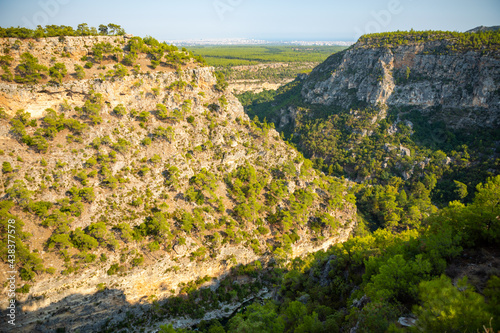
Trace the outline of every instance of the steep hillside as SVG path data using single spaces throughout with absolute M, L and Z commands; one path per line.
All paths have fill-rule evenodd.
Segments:
M 9 55 L 7 70 L 18 72 L 17 82 L 0 82 L 0 153 L 3 161 L 1 178 L 2 282 L 7 279 L 7 232 L 9 220 L 15 220 L 16 240 L 17 298 L 20 311 L 15 331 L 51 331 L 62 328 L 84 332 L 102 330 L 114 331 L 125 325 L 136 331 L 139 327 L 157 327 L 160 322 L 174 322 L 178 326 L 189 326 L 205 318 L 225 317 L 247 300 L 272 291 L 273 277 L 289 259 L 328 247 L 349 237 L 356 223 L 354 200 L 347 181 L 325 176 L 312 168 L 312 163 L 283 141 L 270 124 L 250 121 L 236 97 L 224 91 L 227 83 L 210 68 L 197 65 L 202 60 L 154 40 L 126 37 L 73 37 L 32 40 L 3 39 L 4 59 Z M 76 65 L 90 62 L 82 77 L 77 75 Z M 120 55 L 111 55 L 101 50 L 113 50 Z M 61 70 L 75 67 L 75 73 Z M 54 68 L 47 71 L 37 65 Z

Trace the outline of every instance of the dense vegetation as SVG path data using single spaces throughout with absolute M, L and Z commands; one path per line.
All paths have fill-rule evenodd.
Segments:
M 44 27 L 39 25 L 35 30 L 23 27 L 16 27 L 4 28 L 0 27 L 0 38 L 6 37 L 15 38 L 35 38 L 52 37 L 75 36 L 95 36 L 102 35 L 106 36 L 121 35 L 125 35 L 125 30 L 119 25 L 111 23 L 107 25 L 102 24 L 97 28 L 93 27 L 89 27 L 87 23 L 83 23 L 78 25 L 76 29 L 70 26 L 60 25 L 48 25 Z
M 469 254 L 486 245 L 498 246 L 500 239 L 500 228 L 494 222 L 499 212 L 500 175 L 478 186 L 472 204 L 466 205 L 455 202 L 448 207 L 424 219 L 421 226 L 397 233 L 382 228 L 370 234 L 360 226 L 357 236 L 342 244 L 335 245 L 326 252 L 321 252 L 293 260 L 285 269 L 276 267 L 267 272 L 261 272 L 262 279 L 257 280 L 264 285 L 279 282 L 278 296 L 273 299 L 255 302 L 223 324 L 216 320 L 201 323 L 196 329 L 205 332 L 334 332 L 349 330 L 355 326 L 359 332 L 451 332 L 482 331 L 483 327 L 492 332 L 499 328 L 500 288 L 499 268 L 495 267 L 485 271 L 481 281 L 473 281 L 481 286 L 480 294 L 468 281 L 467 277 L 452 276 L 458 282 L 454 283 L 444 274 L 452 272 L 446 268 L 451 263 L 459 261 L 464 250 Z M 414 327 L 407 330 L 395 322 L 403 315 L 417 320 Z M 256 276 L 255 266 L 246 271 L 242 265 L 239 273 Z M 181 329 L 175 330 L 170 326 L 164 326 L 160 332 L 187 332 Z M 174 302 L 165 303 L 165 309 L 170 309 Z M 198 292 L 208 294 L 210 289 L 203 289 Z M 485 257 L 484 267 L 489 263 Z
M 223 73 L 230 82 L 234 82 L 238 80 L 258 80 L 271 83 L 280 83 L 286 80 L 291 80 L 299 74 L 310 72 L 314 66 L 323 61 L 331 54 L 345 49 L 345 47 L 337 46 L 293 46 L 271 45 L 260 45 L 258 46 L 197 46 L 189 48 L 195 53 L 203 56 L 208 65 L 215 67 L 217 71 Z
M 477 186 L 473 201 L 467 205 L 456 202 L 422 220 L 422 224 L 400 232 L 393 232 L 383 227 L 371 233 L 360 224 L 355 237 L 326 251 L 295 259 L 287 265 L 269 265 L 265 270 L 260 260 L 248 265 L 240 265 L 214 290 L 202 285 L 211 278 L 201 279 L 186 286 L 187 297 L 172 298 L 164 302 L 156 302 L 151 310 L 139 318 L 130 316 L 118 325 L 104 330 L 108 332 L 125 327 L 135 327 L 145 321 L 184 315 L 200 319 L 209 311 L 222 308 L 232 301 L 242 301 L 251 295 L 261 295 L 250 304 L 227 320 L 202 321 L 196 328 L 198 332 L 327 332 L 348 331 L 354 327 L 361 332 L 445 332 L 485 331 L 494 332 L 499 328 L 500 290 L 499 266 L 491 266 L 490 255 L 497 255 L 500 242 L 500 228 L 496 221 L 499 213 L 500 175 Z M 461 271 L 471 265 L 471 261 L 482 266 L 477 274 L 465 278 Z M 408 317 L 416 323 L 413 328 L 403 328 L 398 322 L 398 317 Z M 267 292 L 277 284 L 277 296 L 262 298 L 262 291 Z M 164 325 L 160 332 L 188 332 L 184 329 L 173 329 L 171 325 Z M 236 281 L 242 276 L 253 278 L 253 282 L 241 284 Z M 469 260 L 473 257 L 482 257 L 480 262 Z M 479 255 L 486 250 L 487 256 Z
M 204 57 L 210 66 L 219 67 L 229 67 L 243 65 L 253 65 L 261 63 L 280 62 L 314 62 L 318 63 L 323 61 L 331 54 L 345 49 L 345 47 L 337 46 L 289 46 L 272 45 L 268 46 L 203 46 L 189 47 L 193 52 Z
M 411 43 L 423 43 L 435 41 L 442 41 L 444 40 L 448 42 L 447 51 L 466 51 L 472 49 L 477 50 L 479 49 L 494 54 L 500 49 L 500 30 L 488 31 L 483 31 L 472 33 L 465 33 L 446 31 L 412 31 L 404 31 L 377 33 L 364 35 L 360 37 L 359 42 L 361 47 L 394 47 L 400 45 L 405 45 Z

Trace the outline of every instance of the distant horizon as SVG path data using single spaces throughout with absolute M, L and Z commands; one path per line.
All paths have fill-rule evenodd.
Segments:
M 336 45 L 343 46 L 355 44 L 359 38 L 353 40 L 338 38 L 306 38 L 302 39 L 296 38 L 269 38 L 265 39 L 241 37 L 224 37 L 214 38 L 208 37 L 177 39 L 168 38 L 166 39 L 159 39 L 154 36 L 151 36 L 161 42 L 174 43 L 178 43 L 182 45 L 226 45 L 254 45 L 277 44 L 300 45 L 301 43 L 313 45 L 319 45 L 319 43 L 323 43 L 329 46 L 332 45 Z M 464 31 L 448 30 L 442 30 L 447 31 L 463 33 L 479 27 L 500 27 L 500 24 L 496 25 L 488 25 L 490 26 L 481 25 L 473 27 Z M 126 31 L 126 34 L 134 36 L 145 37 L 151 35 L 139 35 Z M 388 30 L 382 32 L 408 31 L 412 29 L 406 30 Z M 420 31 L 432 31 L 435 29 L 423 29 Z M 78 25 L 67 25 L 76 29 Z M 14 26 L 0 26 L 2 28 L 9 28 Z M 17 26 L 16 28 L 28 28 L 23 26 Z M 210 43 L 218 42 L 214 44 Z
M 142 35 L 134 33 L 130 31 L 124 31 L 129 35 L 143 37 L 150 36 L 162 42 L 174 43 L 175 42 L 184 45 L 200 44 L 201 45 L 219 45 L 219 43 L 211 44 L 208 42 L 219 42 L 225 44 L 225 42 L 231 45 L 246 45 L 251 44 L 255 45 L 272 44 L 286 44 L 307 43 L 313 45 L 313 43 L 327 43 L 327 45 L 338 45 L 342 46 L 355 44 L 361 35 L 355 39 L 347 39 L 331 37 L 323 38 L 297 38 L 291 37 L 283 38 L 273 37 L 269 38 L 235 37 L 208 37 L 186 38 L 178 38 L 180 39 L 168 38 L 164 39 L 148 34 Z M 489 28 L 492 27 L 500 27 L 500 21 L 499 24 L 493 25 L 480 25 L 468 28 L 464 31 L 460 31 L 447 29 L 424 29 L 388 30 L 377 32 L 370 32 L 366 34 L 374 33 L 378 33 L 415 30 L 416 31 L 434 31 L 438 30 L 463 33 L 476 28 L 483 27 Z M 4 26 L 0 24 L 1 28 L 32 28 L 24 26 Z M 67 24 L 59 24 L 70 26 L 75 29 L 81 22 L 73 25 Z M 88 26 L 98 28 L 98 25 L 90 25 Z M 241 40 L 241 44 L 235 43 Z
M 212 39 L 208 38 L 206 39 L 185 39 L 173 40 L 175 39 L 160 40 L 160 41 L 180 46 L 241 46 L 264 45 L 279 45 L 302 46 L 349 46 L 355 43 L 356 41 L 326 40 L 299 40 L 295 39 L 287 40 L 267 40 L 259 39 L 237 38 L 216 38 Z
M 289 38 L 283 39 L 273 38 L 263 39 L 255 38 L 236 37 L 232 38 L 198 38 L 176 39 L 166 39 L 162 40 L 170 43 L 175 42 L 187 45 L 191 43 L 209 45 L 214 45 L 206 42 L 230 42 L 245 41 L 245 43 L 239 44 L 231 44 L 234 45 L 245 45 L 250 42 L 256 45 L 277 43 L 278 44 L 307 43 L 331 43 L 331 45 L 337 45 L 352 44 L 356 43 L 359 38 L 355 40 L 351 40 L 338 38 L 331 38 L 323 39 L 319 38 L 299 39 Z M 481 25 L 470 28 L 464 31 L 444 30 L 447 31 L 458 32 L 463 33 L 479 27 L 495 27 L 500 26 L 500 24 L 494 25 L 487 26 Z M 424 29 L 421 31 L 430 31 L 434 29 Z M 398 30 L 389 30 L 383 32 L 393 32 Z M 408 29 L 407 31 L 412 29 Z
M 145 0 L 139 4 L 130 0 L 89 1 L 53 0 L 28 0 L 18 1 L 0 0 L 0 27 L 25 27 L 33 29 L 38 25 L 67 25 L 75 27 L 82 22 L 98 28 L 99 24 L 115 23 L 122 26 L 127 32 L 137 36 L 151 36 L 159 40 L 194 40 L 239 38 L 272 41 L 355 41 L 362 35 L 367 33 L 406 30 L 444 30 L 465 32 L 478 26 L 494 26 L 500 24 L 500 0 L 478 0 L 474 3 L 464 0 L 445 0 L 441 1 L 427 0 L 358 0 L 355 4 L 336 0 L 311 0 L 306 3 L 299 0 L 251 0 L 192 0 L 188 2 Z
M 284 39 L 276 38 L 271 38 L 261 39 L 257 38 L 237 37 L 230 37 L 228 38 L 196 38 L 174 39 L 166 39 L 169 40 L 196 41 L 217 40 L 248 40 L 274 42 L 274 41 L 281 42 L 292 42 L 296 41 L 313 42 L 321 41 L 328 42 L 355 42 L 355 40 L 351 40 L 338 38 L 330 38 L 326 39 L 316 38 L 306 38 L 302 39 L 298 38 L 282 38 Z

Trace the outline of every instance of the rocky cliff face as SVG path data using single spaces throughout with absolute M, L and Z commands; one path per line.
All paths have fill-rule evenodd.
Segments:
M 445 40 L 424 42 L 416 42 L 403 45 L 378 47 L 359 42 L 346 51 L 333 55 L 313 71 L 303 87 L 302 94 L 306 101 L 314 104 L 337 105 L 346 108 L 354 108 L 361 103 L 376 105 L 380 104 L 392 107 L 405 107 L 418 108 L 425 112 L 433 112 L 437 107 L 441 111 L 434 114 L 435 118 L 444 121 L 451 126 L 458 128 L 475 125 L 491 127 L 498 126 L 500 113 L 500 59 L 497 54 L 480 50 L 460 51 L 449 51 L 453 43 Z
M 236 80 L 230 81 L 229 88 L 234 94 L 240 94 L 249 91 L 255 93 L 259 93 L 265 90 L 276 90 L 280 87 L 284 85 L 293 81 L 293 79 L 284 79 L 279 82 L 267 82 L 260 80 Z
M 22 266 L 35 272 L 30 281 L 17 280 L 19 288 L 25 283 L 32 286 L 27 294 L 17 293 L 21 311 L 16 331 L 30 332 L 35 331 L 49 332 L 62 327 L 72 331 L 90 332 L 98 330 L 107 322 L 111 327 L 130 317 L 150 313 L 152 301 L 164 302 L 184 292 L 185 285 L 206 277 L 215 278 L 202 286 L 216 290 L 220 282 L 234 267 L 259 261 L 264 266 L 323 249 L 348 238 L 356 223 L 356 213 L 345 183 L 319 174 L 311 168 L 297 152 L 282 141 L 274 129 L 251 122 L 238 101 L 232 94 L 217 90 L 213 69 L 186 64 L 182 69 L 130 75 L 118 78 L 71 79 L 56 85 L 46 84 L 25 85 L 0 83 L 0 106 L 4 108 L 9 119 L 0 120 L 0 139 L 2 160 L 14 168 L 1 174 L 1 197 L 16 203 L 9 213 L 24 221 L 28 251 L 40 258 L 45 268 Z M 97 222 L 102 226 L 100 244 L 81 251 L 68 243 L 56 243 L 55 248 L 48 245 L 52 236 L 66 233 L 72 241 L 80 229 L 89 236 Z M 159 223 L 161 230 L 155 235 L 146 233 L 133 239 L 125 235 L 126 231 L 138 230 L 152 222 Z M 160 317 L 155 309 L 154 317 L 184 327 L 197 322 L 189 318 Z M 30 137 L 45 138 L 47 146 L 43 153 L 26 143 Z M 15 112 L 21 108 L 33 119 L 24 120 L 23 135 L 15 131 L 12 119 L 22 119 L 27 114 Z M 73 40 L 71 53 L 79 56 L 88 40 Z M 93 188 L 93 197 L 82 200 L 76 193 L 83 188 Z M 206 313 L 206 319 L 231 314 L 219 309 Z M 230 300 L 222 303 L 231 310 L 245 300 Z M 64 126 L 67 119 L 82 125 L 79 131 Z M 33 208 L 38 202 L 50 208 L 40 214 Z M 147 327 L 158 327 L 150 321 L 141 323 Z M 55 120 L 60 126 L 47 130 Z M 2 262 L 2 271 L 7 272 L 6 263 Z M 53 42 L 40 40 L 40 45 Z M 1 283 L 8 277 L 3 273 Z

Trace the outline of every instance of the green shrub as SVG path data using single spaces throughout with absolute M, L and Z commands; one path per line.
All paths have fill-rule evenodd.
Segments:
M 84 233 L 81 228 L 78 228 L 72 232 L 71 235 L 71 241 L 74 247 L 82 251 L 87 250 L 91 250 L 95 248 L 99 245 L 98 241 L 95 238 Z
M 51 236 L 47 242 L 47 246 L 49 250 L 55 247 L 58 249 L 64 249 L 70 247 L 72 244 L 70 240 L 70 238 L 68 234 L 56 234 Z
M 35 278 L 36 274 L 31 268 L 27 267 L 24 267 L 20 269 L 20 276 L 22 280 L 27 281 L 31 281 Z
M 114 72 L 114 76 L 116 76 L 120 78 L 122 78 L 128 75 L 128 71 L 126 67 L 119 63 L 118 63 L 113 66 L 114 70 L 115 68 Z
M 40 201 L 36 202 L 30 202 L 28 206 L 29 209 L 34 212 L 37 216 L 42 217 L 46 217 L 48 212 L 53 205 L 53 203 L 44 201 Z
M 92 237 L 98 241 L 102 244 L 106 243 L 108 239 L 108 233 L 105 222 L 100 221 L 102 222 L 93 223 L 89 225 L 86 229 L 86 232 Z
M 6 161 L 2 163 L 2 171 L 5 175 L 5 173 L 9 173 L 13 171 L 13 169 L 10 163 Z
M 78 191 L 78 196 L 90 203 L 94 201 L 95 197 L 94 189 L 91 187 L 86 187 L 88 188 L 83 188 Z
M 166 128 L 165 128 L 161 126 L 155 128 L 153 134 L 155 138 L 164 139 L 165 139 L 170 142 L 172 142 L 174 138 L 175 131 L 174 130 L 171 126 L 169 126 Z
M 162 237 L 170 233 L 170 225 L 168 222 L 168 214 L 161 212 L 155 212 L 152 217 L 147 217 L 144 223 L 140 225 L 135 227 L 135 229 L 140 235 L 145 236 L 157 236 Z
M 204 258 L 207 252 L 207 249 L 204 247 L 199 247 L 199 248 L 191 253 L 190 258 L 191 261 L 196 260 L 200 260 Z
M 221 72 L 216 72 L 215 75 L 216 79 L 216 83 L 215 88 L 217 91 L 224 92 L 228 86 L 229 85 L 225 78 L 224 74 Z
M 112 145 L 112 148 L 117 151 L 122 153 L 127 151 L 128 149 L 132 144 L 128 141 L 122 138 L 118 138 L 117 142 Z
M 241 331 L 254 332 L 285 332 L 285 320 L 283 316 L 279 316 L 278 311 L 278 307 L 272 302 L 268 302 L 263 305 L 256 303 L 251 304 L 247 307 L 247 311 L 237 314 L 229 320 L 227 327 L 229 332 L 237 332 Z M 293 304 L 290 308 L 288 315 L 286 317 L 290 322 L 300 320 L 306 313 L 302 310 L 306 307 L 298 302 L 293 302 Z M 299 308 L 300 315 L 298 317 L 295 308 Z M 317 331 L 309 331 L 313 333 Z
M 151 114 L 149 112 L 145 111 L 141 111 L 137 117 L 139 121 L 143 122 L 147 122 L 149 119 Z
M 54 267 L 49 267 L 45 269 L 46 273 L 51 274 L 51 275 L 55 274 L 56 270 Z
M 268 228 L 261 226 L 257 228 L 258 232 L 262 235 L 265 235 L 269 233 L 270 232 Z
M 29 284 L 25 284 L 20 288 L 15 289 L 15 291 L 19 293 L 23 293 L 25 294 L 29 293 L 30 289 L 31 286 Z
M 472 286 L 467 284 L 467 278 L 465 277 L 457 282 L 457 287 L 453 286 L 449 278 L 443 275 L 440 278 L 429 281 L 421 282 L 419 286 L 419 297 L 422 303 L 418 306 L 414 307 L 414 312 L 417 317 L 417 328 L 422 331 L 431 332 L 475 332 L 483 329 L 483 325 L 489 327 L 490 319 L 492 316 L 487 310 L 487 306 L 484 300 L 483 296 L 474 292 Z
M 396 299 L 401 302 L 406 303 L 412 302 L 416 299 L 418 292 L 418 284 L 429 277 L 432 267 L 429 261 L 423 259 L 421 254 L 417 255 L 414 261 L 406 261 L 402 255 L 398 254 L 388 259 L 387 263 L 383 264 L 379 267 L 379 274 L 372 276 L 371 281 L 367 286 L 367 294 L 373 299 L 392 300 Z M 369 266 L 371 262 L 366 264 Z
M 141 206 L 143 203 L 142 197 L 141 199 L 140 197 L 130 202 L 130 205 L 136 207 Z
M 389 327 L 392 322 L 396 321 L 401 312 L 397 307 L 390 303 L 377 300 L 369 303 L 361 310 L 357 319 L 359 323 L 359 328 L 358 332 L 362 333 L 383 332 L 388 332 Z
M 115 189 L 118 185 L 118 179 L 112 176 L 108 176 L 110 177 L 105 178 L 102 183 L 102 186 L 112 189 Z
M 161 158 L 158 154 L 154 154 L 152 158 L 151 156 L 151 159 L 150 159 L 153 164 L 157 164 L 157 163 L 161 162 L 162 159 Z
M 77 64 L 74 65 L 75 75 L 77 79 L 81 79 L 85 78 L 85 74 L 84 69 L 83 67 Z
M 107 272 L 108 275 L 112 275 L 116 274 L 119 270 L 120 267 L 118 263 L 117 265 L 116 263 L 111 265 Z
M 132 266 L 136 267 L 137 266 L 141 265 L 144 261 L 144 256 L 141 254 L 137 256 L 132 259 Z
M 150 170 L 150 168 L 149 168 L 145 166 L 143 167 L 139 170 L 139 175 L 141 176 L 145 176 Z
M 33 192 L 28 190 L 24 181 L 20 180 L 15 180 L 14 184 L 4 192 L 11 198 L 15 199 L 18 203 L 22 205 L 27 204 L 30 200 L 33 193 Z
M 160 245 L 159 245 L 158 241 L 154 241 L 148 244 L 148 249 L 152 252 L 158 251 L 160 249 Z
M 66 66 L 62 63 L 55 63 L 54 66 L 50 67 L 49 70 L 49 74 L 52 79 L 57 82 L 61 83 L 63 78 L 67 75 L 67 71 Z
M 123 105 L 124 104 L 118 104 L 113 110 L 113 112 L 117 115 L 121 117 L 127 114 L 127 110 L 126 109 Z
M 125 55 L 122 61 L 123 64 L 127 66 L 133 66 L 135 61 L 137 60 L 137 53 L 132 51 Z
M 34 84 L 38 83 L 41 78 L 41 73 L 47 73 L 48 71 L 47 67 L 39 64 L 38 59 L 28 52 L 26 52 L 21 55 L 21 61 L 18 67 L 17 65 L 17 70 L 20 75 L 15 75 L 15 81 L 19 83 L 23 83 Z
M 168 118 L 169 116 L 168 110 L 167 109 L 165 105 L 161 104 L 157 104 L 156 106 L 156 110 L 157 118 L 161 120 L 164 120 Z

